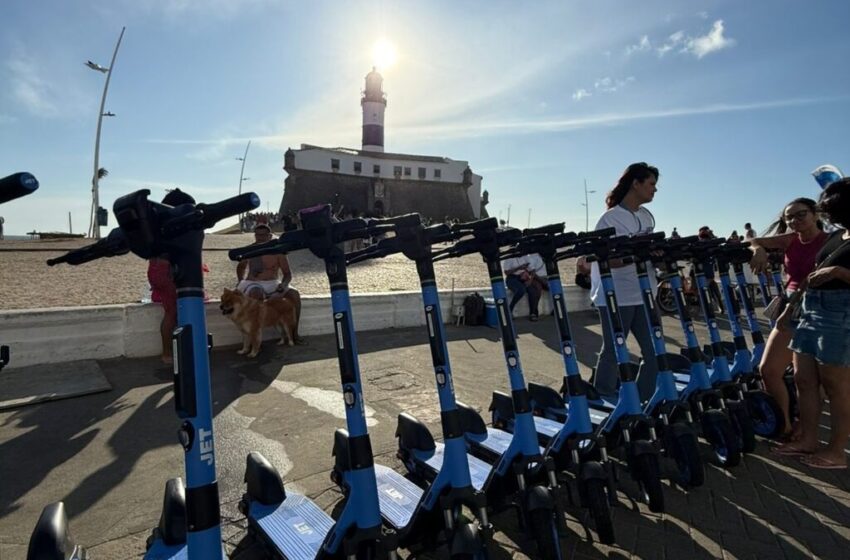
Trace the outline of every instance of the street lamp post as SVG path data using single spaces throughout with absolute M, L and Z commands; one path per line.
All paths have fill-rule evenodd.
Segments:
M 588 195 L 597 192 L 594 190 L 588 190 L 587 186 L 587 182 L 585 178 L 584 183 L 584 189 L 585 201 L 583 205 L 586 211 L 586 220 L 585 231 L 589 231 L 589 206 Z
M 245 164 L 247 159 L 247 155 L 252 141 L 249 140 L 246 147 L 243 157 L 238 157 L 234 159 L 242 162 L 241 166 L 239 183 L 238 190 L 238 194 L 241 195 L 242 191 L 242 184 L 244 180 L 248 180 L 250 178 L 245 178 L 244 175 Z M 241 213 L 238 217 L 241 231 L 242 217 Z
M 94 158 L 94 168 L 92 182 L 92 204 L 91 217 L 89 231 L 89 236 L 99 240 L 100 236 L 100 228 L 98 220 L 99 198 L 99 149 L 103 116 L 114 116 L 114 113 L 104 114 L 105 102 L 112 72 L 123 35 L 125 31 L 126 27 L 122 27 L 122 30 L 117 41 L 109 67 L 105 68 L 90 61 L 85 63 L 89 68 L 106 74 L 106 78 L 99 111 L 96 134 Z

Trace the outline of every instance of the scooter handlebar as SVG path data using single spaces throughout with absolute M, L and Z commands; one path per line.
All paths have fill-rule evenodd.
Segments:
M 255 193 L 249 192 L 214 203 L 207 204 L 203 203 L 196 205 L 196 209 L 200 210 L 203 215 L 201 224 L 204 229 L 211 227 L 222 219 L 244 213 L 259 207 L 260 203 L 260 197 Z
M 19 172 L 0 179 L 0 204 L 31 194 L 38 189 L 39 185 L 38 181 L 33 175 L 27 172 Z
M 475 231 L 491 229 L 498 229 L 498 221 L 495 217 L 491 217 L 479 220 L 456 224 L 452 225 L 452 231 L 459 233 L 471 233 Z
M 582 240 L 590 240 L 600 238 L 607 238 L 612 237 L 616 235 L 616 228 L 611 227 L 591 231 L 581 232 L 577 234 L 578 238 Z
M 106 237 L 92 244 L 69 252 L 59 257 L 46 260 L 49 266 L 65 263 L 72 265 L 78 265 L 101 258 L 122 255 L 129 252 L 129 245 L 124 233 L 120 228 L 114 228 Z
M 546 235 L 556 235 L 564 232 L 565 226 L 565 222 L 551 224 L 533 228 L 527 228 L 522 231 L 523 236 Z

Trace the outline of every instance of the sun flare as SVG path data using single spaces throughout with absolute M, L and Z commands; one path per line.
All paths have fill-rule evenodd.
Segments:
M 373 47 L 373 65 L 380 70 L 385 70 L 391 67 L 396 61 L 397 57 L 395 48 L 387 39 L 383 38 L 377 41 Z

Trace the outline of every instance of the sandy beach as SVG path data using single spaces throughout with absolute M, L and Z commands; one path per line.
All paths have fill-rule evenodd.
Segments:
M 90 239 L 44 240 L 0 240 L 0 306 L 1 310 L 96 305 L 138 302 L 148 293 L 145 261 L 131 254 L 97 261 L 78 266 L 63 265 L 47 267 L 46 260 L 88 244 Z M 417 290 L 419 285 L 414 265 L 402 255 L 393 256 L 352 266 L 349 271 L 349 283 L 352 293 Z M 253 243 L 253 234 L 219 235 L 206 235 L 204 246 L 204 260 L 211 270 L 204 279 L 207 291 L 211 298 L 218 298 L 225 287 L 232 288 L 236 285 L 235 263 L 228 259 L 227 250 Z M 435 264 L 440 291 L 448 294 L 454 281 L 455 289 L 489 286 L 486 270 L 479 255 L 470 255 L 462 258 L 445 260 Z M 323 263 L 306 250 L 289 255 L 294 285 L 304 294 L 325 294 L 329 291 Z M 574 260 L 561 262 L 561 273 L 565 283 L 572 283 L 574 276 Z

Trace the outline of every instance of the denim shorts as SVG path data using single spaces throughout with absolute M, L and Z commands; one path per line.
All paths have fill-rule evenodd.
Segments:
M 850 289 L 842 290 L 825 290 L 809 289 L 803 296 L 800 321 L 789 348 L 795 352 L 814 356 L 818 362 L 827 365 L 850 367 Z

